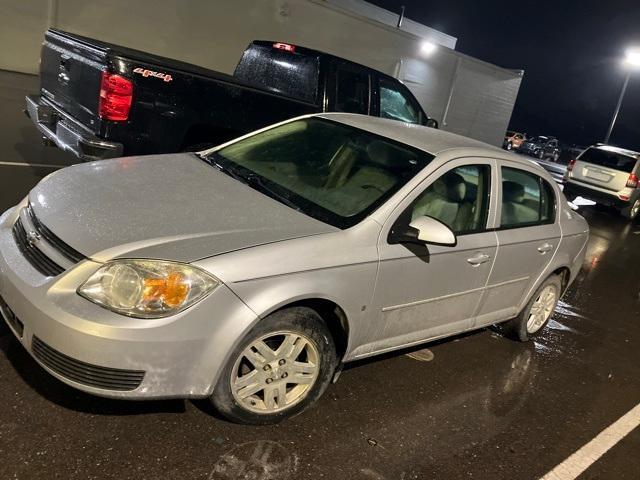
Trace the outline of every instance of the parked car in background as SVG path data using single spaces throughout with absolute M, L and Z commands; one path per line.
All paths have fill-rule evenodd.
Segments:
M 540 136 L 535 136 L 524 141 L 518 151 L 520 153 L 526 154 L 543 160 L 545 159 L 549 159 L 556 162 L 560 159 L 561 152 L 558 140 L 554 137 Z
M 362 115 L 326 114 L 293 119 L 204 152 L 134 157 L 77 165 L 59 171 L 42 180 L 20 204 L 0 217 L 0 291 L 2 314 L 21 343 L 46 370 L 67 384 L 96 395 L 133 399 L 177 397 L 208 397 L 222 414 L 237 422 L 268 424 L 302 411 L 321 395 L 341 363 L 500 323 L 505 333 L 521 342 L 536 336 L 547 323 L 561 295 L 576 277 L 584 259 L 589 230 L 584 218 L 572 211 L 558 187 L 541 167 L 486 144 L 445 132 Z
M 630 220 L 637 218 L 640 212 L 640 187 L 639 183 L 640 171 L 640 153 L 625 149 L 602 144 L 598 144 L 588 148 L 574 160 L 570 161 L 565 176 L 564 192 L 567 199 L 572 200 L 579 196 L 593 201 L 597 203 L 617 208 L 621 215 Z
M 522 144 L 526 139 L 526 134 L 512 131 L 507 131 L 503 143 L 503 147 L 507 150 L 515 150 L 519 149 Z
M 48 30 L 41 54 L 39 94 L 26 97 L 27 112 L 45 139 L 83 160 L 91 160 L 130 155 L 198 150 L 219 144 L 261 127 L 303 114 L 327 111 L 358 113 L 435 127 L 437 122 L 429 118 L 411 92 L 398 80 L 383 73 L 326 53 L 286 43 L 259 41 L 251 43 L 244 53 L 232 76 L 193 65 L 56 30 Z

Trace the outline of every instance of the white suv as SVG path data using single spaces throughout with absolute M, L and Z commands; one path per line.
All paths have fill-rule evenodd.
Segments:
M 640 153 L 607 145 L 596 145 L 588 148 L 568 164 L 567 171 L 564 177 L 564 193 L 568 200 L 572 201 L 578 196 L 606 205 L 616 207 L 623 216 L 631 220 L 635 219 L 640 212 L 640 190 L 639 186 L 640 164 Z

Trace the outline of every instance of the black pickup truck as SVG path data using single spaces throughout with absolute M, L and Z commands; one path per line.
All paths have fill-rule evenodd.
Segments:
M 219 144 L 253 130 L 299 115 L 329 111 L 359 113 L 437 127 L 437 122 L 429 118 L 409 90 L 396 79 L 373 69 L 321 52 L 281 42 L 255 41 L 248 46 L 232 76 L 174 60 L 51 29 L 46 32 L 41 54 L 39 95 L 26 96 L 27 113 L 43 136 L 44 140 L 72 153 L 84 161 L 131 155 L 196 150 Z

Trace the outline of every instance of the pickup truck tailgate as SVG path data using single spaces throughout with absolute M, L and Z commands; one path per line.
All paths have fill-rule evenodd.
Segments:
M 45 36 L 45 41 L 41 50 L 40 82 L 42 95 L 95 133 L 99 132 L 101 122 L 98 115 L 100 86 L 102 73 L 107 67 L 106 61 L 107 51 L 58 33 L 49 31 Z

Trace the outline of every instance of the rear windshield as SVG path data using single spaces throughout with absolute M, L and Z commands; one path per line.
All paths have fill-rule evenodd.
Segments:
M 241 80 L 258 85 L 271 91 L 290 97 L 312 103 L 316 103 L 319 71 L 319 58 L 262 45 L 251 45 L 244 53 L 235 71 L 234 76 Z
M 626 172 L 632 172 L 637 160 L 636 158 L 627 156 L 622 154 L 597 148 L 588 148 L 579 158 L 580 161 L 598 165 Z

